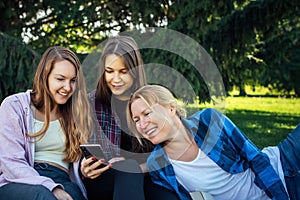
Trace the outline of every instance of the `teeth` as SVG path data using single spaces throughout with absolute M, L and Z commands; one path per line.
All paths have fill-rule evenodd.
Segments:
M 147 136 L 148 135 L 152 134 L 155 130 L 156 129 L 152 129 L 146 132 Z

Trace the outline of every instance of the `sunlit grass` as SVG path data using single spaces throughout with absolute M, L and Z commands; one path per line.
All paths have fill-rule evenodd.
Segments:
M 292 131 L 300 121 L 300 99 L 295 98 L 255 97 L 227 97 L 223 105 L 223 109 L 220 110 L 225 114 L 260 148 L 267 146 L 276 145 L 286 137 L 288 133 Z M 216 107 L 212 104 L 189 104 L 187 107 L 188 114 L 192 114 L 198 110 L 208 107 Z
M 285 98 L 277 97 L 279 98 L 271 97 L 227 97 L 226 100 L 226 110 L 243 110 L 260 111 L 269 112 L 282 113 L 300 116 L 300 99 L 294 98 Z
M 256 85 L 255 87 L 248 85 L 246 85 L 245 88 L 244 88 L 247 95 L 264 96 L 270 95 L 277 96 L 283 96 L 282 92 L 280 92 L 276 90 L 271 90 L 266 87 L 260 86 L 261 85 Z M 239 91 L 235 86 L 232 91 L 229 92 L 229 95 L 232 96 L 239 95 Z M 295 93 L 296 92 L 292 91 L 288 94 L 291 95 L 295 95 Z

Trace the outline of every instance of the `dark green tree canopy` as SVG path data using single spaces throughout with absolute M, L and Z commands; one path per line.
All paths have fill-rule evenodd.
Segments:
M 24 91 L 32 87 L 33 76 L 38 63 L 40 58 L 40 55 L 33 51 L 25 45 L 16 39 L 12 37 L 6 35 L 0 32 L 0 53 L 1 57 L 0 62 L 0 78 L 1 82 L 0 87 L 0 103 L 3 98 L 11 94 L 18 92 Z
M 192 38 L 205 48 L 217 65 L 222 75 L 226 90 L 230 91 L 233 86 L 239 86 L 242 94 L 245 84 L 261 84 L 287 93 L 294 90 L 299 97 L 299 84 L 296 78 L 299 74 L 299 32 L 300 25 L 299 0 L 265 0 L 261 1 L 239 0 L 205 0 L 201 1 L 193 0 L 172 0 L 168 1 L 162 0 L 116 0 L 112 1 L 84 0 L 61 1 L 55 0 L 43 0 L 39 1 L 33 0 L 12 0 L 0 2 L 0 16 L 1 22 L 0 31 L 20 41 L 24 41 L 28 47 L 40 53 L 52 45 L 61 45 L 70 48 L 78 53 L 88 53 L 107 37 L 115 33 L 136 29 L 142 32 L 147 31 L 147 27 L 162 27 L 178 31 Z M 155 62 L 172 66 L 190 80 L 197 94 L 202 94 L 205 98 L 207 91 L 206 86 L 202 85 L 198 74 L 192 72 L 188 63 L 178 56 L 171 55 L 167 52 L 150 52 L 145 51 L 143 56 L 146 62 Z

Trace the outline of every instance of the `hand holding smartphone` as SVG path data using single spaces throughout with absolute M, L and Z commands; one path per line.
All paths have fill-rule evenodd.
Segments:
M 80 145 L 80 147 L 85 158 L 87 159 L 91 157 L 95 157 L 97 159 L 90 164 L 92 164 L 96 162 L 101 159 L 104 159 L 104 156 L 102 148 L 100 144 L 82 144 L 84 145 Z M 106 164 L 108 163 L 103 163 Z

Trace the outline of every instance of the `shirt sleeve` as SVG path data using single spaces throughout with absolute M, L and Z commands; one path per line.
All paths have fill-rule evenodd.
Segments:
M 25 115 L 28 114 L 25 110 L 23 110 L 21 105 L 20 100 L 13 96 L 4 100 L 0 108 L 0 139 L 1 143 L 0 148 L 0 184 L 8 183 L 10 182 L 21 183 L 37 185 L 38 184 L 43 185 L 52 191 L 52 189 L 60 185 L 55 183 L 52 179 L 39 175 L 37 171 L 31 166 L 30 161 L 31 158 L 29 140 L 26 134 L 28 131 L 26 127 L 26 119 Z
M 226 148 L 228 149 L 232 148 L 233 152 L 239 154 L 231 157 L 235 158 L 235 163 L 244 161 L 244 166 L 248 165 L 255 175 L 255 182 L 260 188 L 264 190 L 269 197 L 273 199 L 288 199 L 288 195 L 282 182 L 280 178 L 272 166 L 269 159 L 267 155 L 257 148 L 250 140 L 246 135 L 244 135 L 232 121 L 224 115 L 215 110 L 214 116 L 220 118 L 218 119 L 224 123 L 222 130 L 225 133 L 221 133 L 225 142 L 226 140 Z
M 158 146 L 156 146 L 154 150 L 148 158 L 147 163 L 147 168 L 153 182 L 166 188 L 176 192 L 180 199 L 188 200 L 192 199 L 188 191 L 177 181 L 174 170 L 171 164 L 168 162 L 167 157 L 162 148 L 159 144 Z

